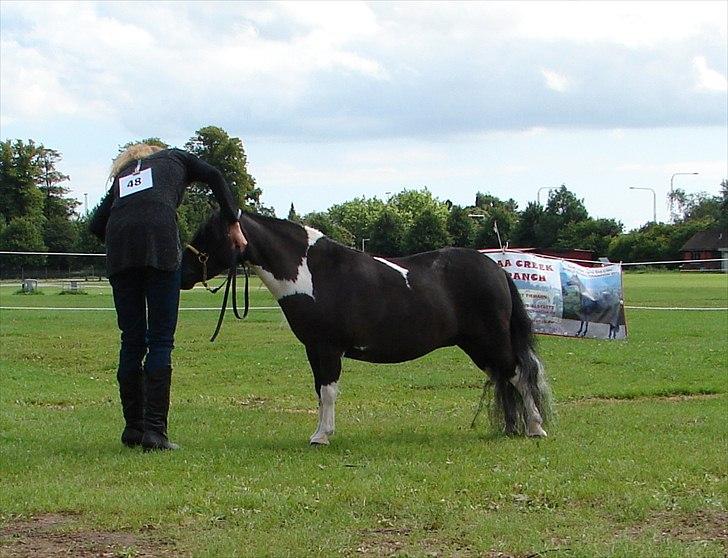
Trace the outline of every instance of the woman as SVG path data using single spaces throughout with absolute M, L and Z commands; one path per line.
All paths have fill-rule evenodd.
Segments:
M 107 245 L 107 272 L 112 288 L 121 338 L 121 345 L 117 375 L 124 418 L 126 423 L 121 439 L 123 444 L 130 447 L 141 445 L 145 450 L 179 448 L 167 439 L 167 421 L 170 401 L 171 355 L 178 314 L 181 251 L 176 211 L 181 203 L 187 186 L 192 182 L 204 182 L 210 187 L 220 205 L 221 213 L 229 224 L 229 237 L 234 247 L 242 252 L 247 243 L 242 233 L 232 195 L 219 171 L 190 153 L 177 149 L 165 149 L 141 143 L 125 149 L 113 162 L 110 175 L 113 183 L 90 222 L 89 229 Z

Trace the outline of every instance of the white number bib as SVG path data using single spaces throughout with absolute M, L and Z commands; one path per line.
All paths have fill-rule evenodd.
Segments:
M 122 198 L 128 195 L 136 193 L 153 187 L 152 168 L 141 170 L 140 172 L 119 178 L 119 194 Z

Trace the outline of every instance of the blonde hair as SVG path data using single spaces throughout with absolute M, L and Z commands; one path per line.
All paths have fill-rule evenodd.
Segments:
M 110 171 L 109 177 L 113 180 L 122 168 L 132 161 L 135 160 L 141 160 L 163 149 L 162 147 L 142 143 L 138 143 L 130 146 L 121 153 L 113 160 Z

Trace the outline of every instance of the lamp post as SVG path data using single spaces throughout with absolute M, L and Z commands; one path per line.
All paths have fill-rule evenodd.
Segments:
M 540 192 L 543 190 L 551 190 L 554 188 L 548 187 L 542 187 L 538 189 L 537 194 L 537 202 L 540 206 Z
M 362 252 L 365 252 L 365 242 L 369 241 L 371 239 L 367 238 L 362 238 L 362 242 L 361 244 L 362 248 Z
M 653 198 L 653 221 L 656 225 L 657 222 L 656 215 L 656 193 L 654 189 L 646 187 L 629 187 L 630 190 L 647 190 L 652 192 Z
M 672 214 L 674 199 L 674 177 L 680 175 L 698 175 L 698 172 L 680 172 L 672 174 L 670 181 L 669 207 L 670 214 L 670 218 L 672 218 Z

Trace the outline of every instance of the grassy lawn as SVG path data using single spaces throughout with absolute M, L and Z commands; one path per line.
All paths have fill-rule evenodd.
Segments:
M 416 361 L 399 365 L 374 365 L 345 360 L 337 409 L 337 432 L 328 448 L 311 448 L 306 443 L 317 422 L 313 386 L 304 351 L 277 310 L 253 310 L 246 322 L 235 322 L 230 314 L 216 343 L 208 343 L 218 315 L 213 311 L 181 311 L 177 338 L 170 433 L 182 451 L 150 454 L 124 448 L 118 440 L 122 425 L 115 376 L 118 345 L 114 311 L 0 310 L 0 556 L 29 556 L 66 546 L 75 555 L 146 556 L 342 556 L 725 556 L 728 551 L 728 312 L 627 310 L 629 340 L 602 341 L 541 337 L 539 346 L 556 396 L 558 417 L 543 441 L 491 435 L 483 417 L 475 430 L 468 428 L 479 398 L 482 375 L 459 349 L 443 349 Z M 728 275 L 647 273 L 625 275 L 626 304 L 635 306 L 728 307 Z M 112 307 L 109 289 L 88 289 L 85 295 L 59 295 L 60 288 L 45 288 L 43 295 L 17 295 L 17 285 L 0 287 L 0 306 Z M 215 307 L 221 299 L 198 290 L 183 294 L 183 308 Z M 271 296 L 255 281 L 251 283 L 251 306 L 273 306 Z

